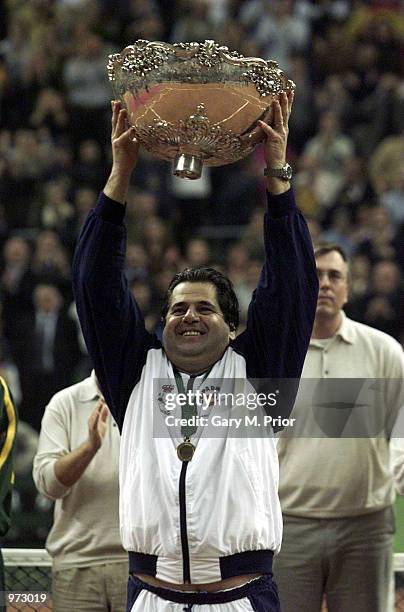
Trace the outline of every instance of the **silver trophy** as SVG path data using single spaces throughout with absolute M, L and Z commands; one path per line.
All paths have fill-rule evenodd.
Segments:
M 128 111 L 129 122 L 135 129 L 136 137 L 146 149 L 159 158 L 174 162 L 174 174 L 184 178 L 195 179 L 200 177 L 203 165 L 218 166 L 234 162 L 247 156 L 262 138 L 262 132 L 256 124 L 259 119 L 265 120 L 269 114 L 272 102 L 280 93 L 294 89 L 294 83 L 286 77 L 275 61 L 268 61 L 258 58 L 247 58 L 212 41 L 173 44 L 138 40 L 121 52 L 109 56 L 108 73 L 116 99 L 120 99 Z

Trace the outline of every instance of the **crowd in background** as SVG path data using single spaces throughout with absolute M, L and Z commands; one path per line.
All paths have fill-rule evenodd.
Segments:
M 78 328 L 71 288 L 70 270 L 75 241 L 88 211 L 94 206 L 108 174 L 111 88 L 106 71 L 107 56 L 140 38 L 173 42 L 202 41 L 209 38 L 249 56 L 277 60 L 297 86 L 291 121 L 288 158 L 294 169 L 293 183 L 300 208 L 305 212 L 314 242 L 325 240 L 339 243 L 352 258 L 349 316 L 404 340 L 404 1 L 367 0 L 159 0 L 8 0 L 0 5 L 0 302 L 1 306 L 0 369 L 9 382 L 23 421 L 20 437 L 21 482 L 31 487 L 30 462 L 44 407 L 54 392 L 85 377 L 91 368 Z M 242 323 L 260 271 L 263 252 L 259 239 L 265 202 L 262 152 L 258 149 L 239 163 L 213 169 L 205 168 L 201 179 L 196 182 L 173 178 L 170 165 L 142 152 L 128 201 L 128 242 L 126 275 L 151 330 L 159 331 L 161 298 L 173 274 L 187 266 L 210 264 L 221 268 L 232 280 L 240 302 Z M 24 510 L 24 495 L 20 492 L 20 515 Z M 10 537 L 16 539 L 21 535 L 16 527 Z M 39 539 L 45 535 L 39 526 L 35 533 Z

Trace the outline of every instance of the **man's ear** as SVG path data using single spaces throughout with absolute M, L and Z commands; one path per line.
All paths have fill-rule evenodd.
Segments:
M 230 340 L 234 340 L 236 336 L 236 330 L 231 330 L 229 333 L 229 338 Z

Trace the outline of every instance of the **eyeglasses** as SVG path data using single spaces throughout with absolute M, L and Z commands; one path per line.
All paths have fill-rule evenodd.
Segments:
M 345 274 L 336 270 L 318 270 L 317 268 L 317 275 L 320 282 L 326 277 L 327 277 L 329 282 L 333 284 L 336 284 L 341 283 L 347 280 L 347 278 Z

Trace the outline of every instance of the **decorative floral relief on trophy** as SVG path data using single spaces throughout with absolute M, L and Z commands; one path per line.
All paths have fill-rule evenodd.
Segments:
M 194 179 L 200 177 L 203 165 L 218 166 L 234 162 L 248 155 L 263 136 L 257 125 L 257 121 L 268 116 L 273 99 L 282 92 L 294 89 L 294 83 L 288 79 L 275 61 L 268 61 L 258 58 L 245 58 L 240 54 L 212 41 L 171 44 L 138 40 L 121 52 L 109 56 L 108 73 L 116 98 L 121 100 L 127 108 L 129 120 L 135 129 L 136 136 L 145 148 L 157 157 L 174 162 L 174 175 Z

